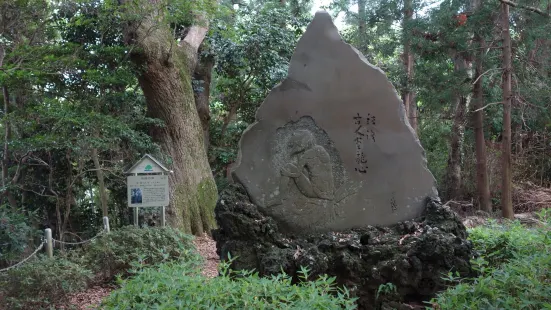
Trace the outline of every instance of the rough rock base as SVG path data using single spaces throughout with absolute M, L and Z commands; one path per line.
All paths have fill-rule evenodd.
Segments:
M 363 228 L 312 235 L 292 235 L 279 231 L 277 223 L 271 218 L 261 214 L 256 206 L 252 204 L 243 188 L 237 185 L 232 185 L 221 194 L 215 210 L 219 228 L 213 231 L 213 237 L 217 244 L 217 251 L 222 261 L 226 260 L 229 252 L 234 260 L 231 267 L 236 270 L 256 270 L 261 275 L 273 275 L 283 271 L 297 279 L 301 266 L 308 268 L 312 277 L 323 274 L 336 276 L 338 283 L 347 287 L 355 297 L 359 298 L 358 304 L 360 309 L 400 308 L 411 309 L 400 304 L 428 300 L 438 291 L 446 288 L 441 276 L 457 271 L 463 276 L 471 274 L 470 260 L 472 256 L 472 245 L 467 239 L 466 229 L 456 214 L 449 209 L 432 200 L 427 200 L 425 212 L 419 219 L 404 222 L 388 227 L 367 226 Z M 396 288 L 396 293 L 376 295 L 381 284 L 392 283 Z

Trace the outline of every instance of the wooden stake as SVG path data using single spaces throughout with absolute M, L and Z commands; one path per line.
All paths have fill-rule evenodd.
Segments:
M 109 218 L 106 216 L 104 216 L 103 219 L 103 223 L 105 232 L 109 233 L 110 231 Z
M 139 212 L 138 207 L 134 207 L 134 225 L 138 227 L 139 225 L 139 216 L 138 218 Z
M 45 229 L 46 247 L 48 258 L 53 258 L 53 247 L 52 232 L 50 228 L 46 228 L 48 229 Z

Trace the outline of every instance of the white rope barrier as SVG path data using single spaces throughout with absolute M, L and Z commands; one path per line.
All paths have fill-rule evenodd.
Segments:
M 78 245 L 87 243 L 97 238 L 103 234 L 104 232 L 105 231 L 101 231 L 95 236 L 90 239 L 84 241 L 76 242 L 68 242 L 62 241 L 55 239 L 52 238 L 55 246 L 55 243 L 70 245 Z
M 104 217 L 104 230 L 101 231 L 95 236 L 90 239 L 78 242 L 66 242 L 58 240 L 51 238 L 51 229 L 45 229 L 46 235 L 46 239 L 42 241 L 42 242 L 34 252 L 24 259 L 18 263 L 9 267 L 2 269 L 0 269 L 0 273 L 5 272 L 9 270 L 17 267 L 21 265 L 35 255 L 46 246 L 48 242 L 52 242 L 47 248 L 48 255 L 50 258 L 53 257 L 53 246 L 56 243 L 70 245 L 78 245 L 87 243 L 97 238 L 103 234 L 109 231 L 109 222 L 107 217 Z M 2 244 L 3 245 L 10 244 L 8 243 Z
M 15 268 L 24 263 L 39 252 L 44 246 L 45 242 L 43 241 L 33 253 L 26 258 L 20 262 L 16 264 L 11 266 L 4 269 L 0 269 L 0 272 L 5 272 L 11 269 Z

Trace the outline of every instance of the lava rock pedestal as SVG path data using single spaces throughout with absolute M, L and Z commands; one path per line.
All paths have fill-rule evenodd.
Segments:
M 233 184 L 221 193 L 215 212 L 219 228 L 213 231 L 213 236 L 217 244 L 217 251 L 222 260 L 227 260 L 230 254 L 233 260 L 231 268 L 235 270 L 256 270 L 263 276 L 278 274 L 282 271 L 291 276 L 297 281 L 301 267 L 307 267 L 312 280 L 322 274 L 336 276 L 338 284 L 346 286 L 350 290 L 352 295 L 359 298 L 358 305 L 360 309 L 386 308 L 390 305 L 395 308 L 405 307 L 402 303 L 428 301 L 436 292 L 446 287 L 442 277 L 450 272 L 457 272 L 464 277 L 471 274 L 470 260 L 473 252 L 471 243 L 467 239 L 466 229 L 456 214 L 448 208 L 431 199 L 427 199 L 425 209 L 421 217 L 414 220 L 401 222 L 387 227 L 367 226 L 355 229 L 314 234 L 287 233 L 279 229 L 277 223 L 271 218 L 259 212 L 259 208 L 252 203 L 241 185 Z M 379 285 L 391 283 L 396 287 L 396 293 L 376 297 Z

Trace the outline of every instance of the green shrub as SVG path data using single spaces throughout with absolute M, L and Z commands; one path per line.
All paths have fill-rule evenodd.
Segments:
M 334 278 L 321 278 L 316 281 L 303 282 L 297 285 L 292 285 L 290 277 L 283 275 L 276 276 L 269 278 L 262 278 L 250 272 L 240 273 L 238 277 L 232 277 L 227 270 L 227 264 L 223 269 L 220 277 L 209 279 L 201 276 L 196 264 L 190 263 L 172 263 L 164 263 L 156 268 L 147 268 L 143 270 L 135 277 L 129 280 L 122 281 L 122 287 L 114 292 L 104 300 L 103 309 L 355 309 L 355 300 L 348 297 L 348 292 L 344 290 L 338 290 L 334 285 Z
M 474 248 L 480 256 L 487 260 L 490 266 L 497 267 L 501 264 L 515 258 L 539 252 L 546 248 L 551 247 L 551 235 L 549 231 L 544 229 L 527 228 L 516 221 L 504 224 L 498 224 L 493 222 L 488 225 L 480 226 L 474 228 L 469 231 L 469 238 L 473 243 Z
M 548 227 L 533 229 L 524 227 L 517 222 L 499 225 L 495 223 L 470 229 L 470 237 L 479 255 L 477 259 L 472 261 L 474 268 L 479 271 L 479 277 L 472 279 L 463 279 L 455 278 L 450 274 L 448 278 L 454 286 L 443 292 L 430 302 L 434 309 L 551 309 L 551 231 Z
M 93 241 L 78 252 L 79 257 L 75 259 L 92 270 L 97 274 L 97 280 L 106 281 L 112 280 L 116 275 L 127 276 L 134 266 L 143 266 L 154 265 L 162 262 L 174 260 L 199 260 L 200 256 L 196 253 L 191 236 L 182 233 L 177 230 L 168 227 L 164 228 L 139 228 L 132 226 L 128 226 L 121 229 L 113 231 L 108 234 L 103 235 Z
M 55 257 L 53 260 L 45 257 L 40 257 L 37 259 L 29 261 L 19 267 L 10 270 L 3 274 L 0 280 L 0 289 L 6 300 L 7 309 L 32 309 L 46 306 L 64 299 L 68 294 L 86 289 L 87 286 L 92 277 L 92 272 L 62 257 Z
M 27 248 L 30 241 L 34 237 L 38 236 L 38 231 L 30 227 L 27 223 L 28 219 L 34 215 L 32 214 L 26 214 L 2 205 L 0 208 L 0 267 L 7 266 L 11 264 L 14 260 L 18 262 Z
M 431 301 L 434 309 L 547 309 L 551 309 L 551 254 L 549 250 L 543 253 L 538 253 L 508 262 L 498 269 L 490 269 L 482 276 L 471 281 L 460 284 L 444 292 Z
M 551 208 L 542 208 L 536 213 L 539 219 L 549 225 L 551 225 Z

